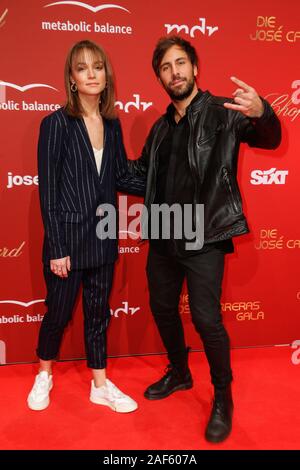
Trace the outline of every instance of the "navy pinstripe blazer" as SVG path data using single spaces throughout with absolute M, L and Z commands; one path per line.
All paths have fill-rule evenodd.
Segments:
M 103 119 L 104 125 L 104 147 L 100 175 L 97 170 L 94 154 L 85 123 L 83 119 L 71 117 L 61 108 L 43 119 L 41 123 L 38 146 L 38 163 L 39 189 L 41 210 L 45 232 L 43 251 L 43 262 L 48 265 L 50 260 L 71 256 L 71 268 L 90 268 L 113 262 L 117 257 L 117 239 L 99 239 L 96 234 L 96 226 L 100 219 L 96 214 L 97 207 L 103 203 L 110 203 L 116 207 L 117 201 L 117 190 L 125 191 L 134 194 L 143 195 L 145 190 L 145 181 L 129 174 L 127 168 L 127 159 L 123 143 L 122 134 L 119 119 L 109 120 Z

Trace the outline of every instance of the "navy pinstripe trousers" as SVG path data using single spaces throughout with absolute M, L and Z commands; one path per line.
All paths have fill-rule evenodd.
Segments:
M 47 311 L 44 317 L 40 328 L 37 352 L 38 357 L 43 360 L 51 360 L 56 358 L 58 354 L 64 330 L 68 323 L 71 319 L 79 289 L 82 283 L 83 290 L 84 335 L 87 360 L 87 366 L 94 369 L 102 369 L 106 367 L 106 332 L 110 319 L 109 299 L 112 283 L 114 267 L 114 263 L 110 263 L 94 268 L 71 270 L 68 274 L 68 278 L 61 278 L 52 273 L 49 266 L 44 265 L 44 276 L 47 288 L 47 295 L 46 299 Z

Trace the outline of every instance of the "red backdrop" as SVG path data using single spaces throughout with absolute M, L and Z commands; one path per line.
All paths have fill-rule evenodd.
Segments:
M 39 123 L 43 117 L 64 101 L 63 68 L 67 52 L 73 43 L 88 38 L 100 43 L 109 53 L 116 73 L 119 114 L 123 127 L 125 144 L 130 158 L 137 158 L 152 124 L 168 105 L 168 98 L 156 80 L 151 68 L 152 51 L 158 38 L 178 31 L 196 47 L 200 58 L 199 86 L 217 95 L 230 96 L 234 89 L 228 77 L 235 75 L 253 86 L 270 101 L 282 122 L 284 140 L 277 151 L 252 150 L 242 146 L 239 167 L 239 180 L 252 233 L 235 240 L 235 253 L 227 257 L 222 303 L 225 322 L 235 347 L 290 343 L 299 338 L 299 313 L 300 297 L 299 262 L 300 236 L 298 219 L 300 90 L 299 50 L 300 46 L 300 4 L 298 0 L 252 0 L 251 5 L 235 0 L 221 0 L 176 2 L 167 0 L 140 1 L 136 0 L 121 0 L 109 5 L 96 0 L 84 2 L 40 0 L 0 0 L 0 115 L 1 123 L 0 170 L 1 218 L 0 249 L 0 364 L 34 360 L 38 329 L 44 312 L 45 288 L 42 275 L 41 252 L 43 231 L 39 209 L 36 152 Z M 133 240 L 122 240 L 111 300 L 113 318 L 109 332 L 109 353 L 113 355 L 149 353 L 163 350 L 149 310 L 145 271 L 147 245 L 140 246 Z M 84 357 L 81 304 L 79 300 L 72 324 L 66 333 L 60 358 Z M 186 289 L 182 293 L 181 311 L 189 344 L 195 349 L 202 345 L 191 324 Z M 131 197 L 130 202 L 141 202 L 138 198 Z

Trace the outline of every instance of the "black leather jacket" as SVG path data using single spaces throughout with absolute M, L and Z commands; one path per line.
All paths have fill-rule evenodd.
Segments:
M 188 145 L 188 158 L 195 189 L 194 204 L 204 204 L 204 242 L 209 243 L 223 240 L 249 232 L 246 219 L 243 213 L 241 197 L 236 177 L 239 148 L 241 142 L 245 142 L 252 147 L 275 149 L 281 142 L 281 129 L 280 122 L 269 104 L 264 100 L 264 113 L 260 119 L 249 119 L 239 112 L 226 109 L 222 103 L 233 101 L 227 98 L 215 97 L 207 91 L 199 94 L 198 98 L 186 109 L 190 128 L 190 133 Z M 154 124 L 147 139 L 140 158 L 131 162 L 130 171 L 137 175 L 143 176 L 147 175 L 146 193 L 144 203 L 150 214 L 150 207 L 155 197 L 158 162 L 158 150 L 160 145 L 167 133 L 169 124 L 165 114 Z M 144 225 L 147 218 L 142 217 Z

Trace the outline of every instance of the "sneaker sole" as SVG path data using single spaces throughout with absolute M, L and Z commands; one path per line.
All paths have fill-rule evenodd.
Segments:
M 143 396 L 149 400 L 157 400 L 165 398 L 169 396 L 173 393 L 177 391 L 182 391 L 190 389 L 193 387 L 193 383 L 189 383 L 191 384 L 177 385 L 179 386 L 175 387 L 170 391 L 164 394 L 157 396 L 149 394 L 148 395 L 146 391 Z
M 31 403 L 29 399 L 28 398 L 27 402 L 29 409 L 33 410 L 34 411 L 41 411 L 45 409 L 49 406 L 50 402 L 50 398 L 48 397 L 47 399 L 40 403 L 36 405 Z M 49 394 L 50 393 L 51 389 L 52 391 L 53 386 L 52 384 L 49 390 Z
M 106 401 L 102 399 L 95 399 L 91 397 L 90 396 L 90 401 L 95 404 L 99 405 L 103 405 L 108 407 L 112 410 L 119 413 L 129 413 L 135 411 L 138 407 L 138 405 L 136 405 L 136 406 L 126 410 L 124 409 L 117 409 L 113 404 Z

